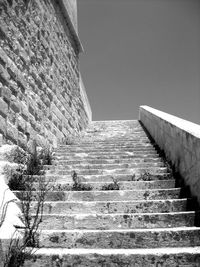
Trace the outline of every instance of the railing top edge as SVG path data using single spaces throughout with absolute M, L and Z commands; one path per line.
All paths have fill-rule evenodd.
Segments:
M 197 124 L 189 121 L 167 113 L 153 108 L 145 105 L 146 106 L 140 106 L 140 113 L 142 109 L 156 116 L 165 121 L 181 129 L 198 138 L 200 138 L 200 125 Z

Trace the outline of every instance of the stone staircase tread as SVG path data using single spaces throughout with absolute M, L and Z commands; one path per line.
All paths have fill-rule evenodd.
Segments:
M 96 213 L 92 214 L 88 213 L 66 214 L 68 215 L 57 213 L 59 214 L 44 214 L 44 216 L 55 217 L 53 216 L 60 217 L 72 217 L 83 218 L 88 216 L 91 217 L 111 217 L 122 216 L 126 215 L 131 217 L 138 216 L 151 216 L 162 215 L 160 216 L 167 215 L 181 215 L 179 214 L 188 215 L 195 215 L 195 211 L 181 211 L 179 212 L 168 212 L 160 213 L 162 212 L 148 213 L 150 212 L 142 213 L 117 213 L 117 212 L 113 214 L 108 214 Z M 34 214 L 31 215 L 34 216 Z
M 55 232 L 60 233 L 64 232 L 65 233 L 74 233 L 78 232 L 83 233 L 98 233 L 102 232 L 109 233 L 116 232 L 131 233 L 138 232 L 136 233 L 142 232 L 140 233 L 149 232 L 171 232 L 190 231 L 200 231 L 200 227 L 192 226 L 188 226 L 186 227 L 181 227 L 163 228 L 144 229 L 106 229 L 102 230 L 96 229 L 62 229 L 46 229 L 42 230 L 42 232 L 49 233 L 53 233 Z
M 82 175 L 101 174 L 133 174 L 140 171 L 140 173 L 144 171 L 144 169 L 148 172 L 153 172 L 159 173 L 168 172 L 168 171 L 167 167 L 158 167 L 154 166 L 152 167 L 149 166 L 145 167 L 124 168 L 106 169 L 94 169 L 90 168 L 86 169 L 81 169 L 63 170 L 46 170 L 47 174 L 52 174 L 56 173 L 60 175 L 61 174 L 71 174 L 72 171 L 76 171 L 78 174 Z
M 69 254 L 73 255 L 73 254 L 77 255 L 86 254 L 90 254 L 113 255 L 163 255 L 161 254 L 168 255 L 174 255 L 186 253 L 191 254 L 200 254 L 200 246 L 195 246 L 197 247 L 185 247 L 165 248 L 150 248 L 152 249 L 147 248 L 137 249 L 80 249 L 54 248 L 38 248 L 34 250 L 34 254 L 37 255 L 45 254 L 46 255 L 56 255 L 56 254 L 60 255 Z
M 45 203 L 76 203 L 85 203 L 89 205 L 90 204 L 99 202 L 97 203 L 140 203 L 144 202 L 142 203 L 153 202 L 166 202 L 166 201 L 170 202 L 177 201 L 175 202 L 180 201 L 188 201 L 188 198 L 181 198 L 179 199 L 162 199 L 158 200 L 160 199 L 146 200 L 117 200 L 101 201 L 71 201 L 69 200 L 65 201 L 59 200 L 61 201 L 45 201 Z M 33 203 L 37 201 L 32 201 Z
M 58 146 L 53 152 L 53 165 L 44 165 L 45 177 L 34 176 L 50 183 L 43 208 L 43 217 L 39 227 L 41 231 L 38 246 L 43 248 L 37 248 L 32 258 L 25 262 L 25 267 L 62 266 L 98 267 L 107 266 L 127 266 L 148 267 L 152 266 L 191 267 L 200 267 L 200 240 L 199 211 L 191 210 L 195 201 L 191 198 L 185 196 L 183 188 L 178 187 L 172 172 L 160 155 L 161 155 L 138 121 L 108 121 L 91 123 L 91 125 L 81 138 L 80 142 Z M 73 191 L 73 170 L 77 173 L 78 181 L 83 185 L 90 185 L 92 190 Z M 33 221 L 37 211 L 37 201 L 33 201 L 31 207 L 31 221 Z M 116 180 L 120 190 L 105 190 L 104 186 L 113 185 Z M 38 183 L 34 183 L 34 195 L 38 192 Z M 23 197 L 23 192 L 15 191 L 17 197 Z
M 152 188 L 154 189 L 141 189 L 125 190 L 90 190 L 86 191 L 88 190 L 82 191 L 76 190 L 70 191 L 72 190 L 62 191 L 59 190 L 51 191 L 56 193 L 61 192 L 72 192 L 70 193 L 79 192 L 80 194 L 91 193 L 109 193 L 107 194 L 111 193 L 112 195 L 113 191 L 115 194 L 116 192 L 119 193 L 126 192 L 124 193 L 131 192 L 144 192 L 148 191 L 152 192 L 163 191 L 177 191 L 177 192 L 181 190 L 181 187 L 176 187 L 178 188 L 170 188 L 156 189 Z M 15 190 L 13 191 L 14 193 L 19 192 L 27 192 L 25 191 L 19 191 Z M 34 190 L 35 193 L 40 192 Z
M 88 164 L 86 165 L 95 164 L 120 164 L 137 163 L 163 163 L 163 161 L 162 160 L 158 158 L 146 159 L 142 158 L 142 159 L 105 159 L 106 160 L 100 159 L 89 159 L 71 160 L 53 160 L 52 166 L 66 165 L 75 164 Z M 46 165 L 44 166 L 48 166 L 50 165 Z
M 40 224 L 40 229 L 87 229 L 124 229 L 161 228 L 167 228 L 185 226 L 193 226 L 195 222 L 196 214 L 195 212 L 184 212 L 170 212 L 162 213 L 158 212 L 154 213 L 130 213 L 98 214 L 93 213 L 91 214 L 81 214 L 79 213 L 62 215 L 60 214 L 44 214 L 41 225 Z M 34 220 L 34 213 L 32 217 Z
M 164 163 L 160 162 L 154 162 L 156 163 L 150 162 L 151 163 L 146 162 L 142 162 L 140 163 L 127 163 L 105 164 L 83 164 L 85 163 L 77 164 L 71 164 L 70 166 L 68 165 L 66 166 L 61 164 L 53 165 L 48 165 L 44 166 L 44 169 L 49 170 L 60 170 L 67 169 L 65 170 L 81 169 L 85 170 L 86 169 L 106 169 L 104 168 L 112 169 L 116 169 L 117 167 L 117 166 L 125 168 L 131 168 L 131 169 L 135 167 L 137 168 L 140 167 L 144 168 L 149 167 L 153 168 L 156 167 L 163 167 L 164 165 Z
M 51 191 L 47 192 L 46 196 L 46 200 L 66 200 L 66 201 L 70 199 L 73 200 L 85 200 L 89 201 L 91 200 L 96 201 L 103 200 L 103 199 L 108 201 L 112 199 L 114 200 L 117 199 L 125 200 L 144 199 L 157 199 L 176 198 L 180 198 L 180 195 L 181 191 L 178 187 L 174 189 L 161 189 L 155 190 L 157 189 L 135 190 L 115 190 L 83 191 Z M 23 200 L 23 193 L 19 191 L 14 191 L 17 197 L 18 197 Z M 34 191 L 33 196 L 36 195 L 38 191 Z
M 149 248 L 160 247 L 195 246 L 200 246 L 200 229 L 180 229 L 172 228 L 172 230 L 169 228 L 160 229 L 159 227 L 155 229 L 138 229 L 129 230 L 131 229 L 103 230 L 91 230 L 87 231 L 83 230 L 57 231 L 43 231 L 39 240 L 40 246 L 53 247 L 81 248 L 119 248 L 123 249 L 124 248 L 128 249 L 133 248 Z
M 122 182 L 120 181 L 117 183 L 122 184 L 143 184 L 143 183 L 147 184 L 151 183 L 150 184 L 158 183 L 156 182 L 163 183 L 167 182 L 170 180 L 153 180 L 149 181 L 122 181 Z M 110 184 L 110 182 L 109 181 L 105 182 L 98 181 L 96 182 L 91 182 L 94 184 L 102 184 L 102 185 L 106 184 Z M 88 181 L 86 182 L 80 182 L 83 184 L 90 184 L 90 182 Z M 66 182 L 62 181 L 64 182 L 61 182 L 61 184 L 70 184 Z M 171 182 L 175 183 L 175 180 L 171 180 L 173 181 L 170 181 Z M 73 182 L 69 183 L 71 184 L 73 184 Z M 51 183 L 53 183 L 52 181 Z
M 64 161 L 85 160 L 95 160 L 93 159 L 100 160 L 100 159 L 103 160 L 109 159 L 116 160 L 126 160 L 124 159 L 130 160 L 134 160 L 153 159 L 157 160 L 161 158 L 159 156 L 156 152 L 152 151 L 149 153 L 140 153 L 142 152 L 136 153 L 131 153 L 129 152 L 120 154 L 114 152 L 101 154 L 97 153 L 88 153 L 87 155 L 83 155 L 83 153 L 79 153 L 67 154 L 67 153 L 55 155 L 53 158 L 54 158 L 54 162 Z
M 121 182 L 120 180 L 118 183 L 120 191 L 121 190 L 128 190 L 128 188 L 132 190 L 135 189 L 139 189 L 143 190 L 148 189 L 171 189 L 175 188 L 175 180 L 154 180 L 152 181 L 125 181 Z M 86 181 L 88 182 L 81 182 L 81 184 L 86 185 L 90 185 L 92 188 L 92 190 L 96 190 L 97 191 L 104 186 L 112 184 L 112 181 L 108 181 L 102 182 L 100 181 L 92 182 Z M 53 187 L 49 190 L 54 190 L 56 191 L 58 187 L 63 190 L 65 190 L 64 187 L 72 187 L 73 185 L 73 181 L 65 182 L 63 181 L 59 183 L 51 182 L 48 183 L 48 184 L 50 188 Z M 39 186 L 39 183 L 35 183 L 35 187 Z

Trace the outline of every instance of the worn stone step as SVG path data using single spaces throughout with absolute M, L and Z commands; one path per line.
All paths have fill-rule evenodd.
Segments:
M 150 176 L 146 178 L 145 179 L 142 170 L 140 170 L 140 172 L 133 174 L 112 174 L 86 175 L 80 175 L 78 172 L 78 175 L 80 182 L 112 182 L 113 178 L 118 181 L 144 181 L 165 180 L 169 180 L 174 179 L 171 173 L 164 172 L 162 173 L 156 173 L 151 172 Z M 35 176 L 37 180 L 37 178 L 45 179 L 48 183 L 48 181 L 59 183 L 63 182 L 70 183 L 74 180 L 72 180 L 72 175 L 56 174 L 46 174 L 46 176 L 42 178 L 42 177 Z
M 60 230 L 65 229 L 92 229 L 101 230 L 128 229 L 144 229 L 150 228 L 185 227 L 194 226 L 195 218 L 195 212 L 189 211 L 185 212 L 181 212 L 159 213 L 143 213 L 135 214 L 137 213 L 127 214 L 71 214 L 66 215 L 58 214 L 44 214 L 42 221 L 40 225 L 40 229 L 56 229 Z
M 156 167 L 165 167 L 165 165 L 163 162 L 159 162 L 153 163 L 155 162 L 151 162 L 149 163 L 145 162 L 143 163 L 124 163 L 106 164 L 87 164 L 83 163 L 79 164 L 63 165 L 62 164 L 52 165 L 44 165 L 44 169 L 47 170 L 82 170 L 87 169 L 85 170 L 92 169 L 101 169 L 105 170 L 120 169 L 126 168 L 128 169 L 137 168 Z
M 189 247 L 200 246 L 200 228 L 194 227 L 189 227 L 187 228 L 183 227 L 181 228 L 174 228 L 152 229 L 134 229 L 104 230 L 44 230 L 41 235 L 39 239 L 39 246 L 42 247 L 66 248 L 71 249 L 75 248 L 106 249 L 127 249 L 142 248 L 183 247 Z
M 86 143 L 88 144 L 83 143 L 71 144 L 72 145 L 59 146 L 56 150 L 56 151 L 59 150 L 59 151 L 71 149 L 82 149 L 87 148 L 85 149 L 92 148 L 101 148 L 99 149 L 108 148 L 122 148 L 129 147 L 127 148 L 140 147 L 149 147 L 149 146 L 153 147 L 153 144 L 147 139 L 146 138 L 145 142 L 141 141 L 127 142 L 107 143 L 104 142 L 100 143 Z
M 63 158 L 69 157 L 67 158 L 73 159 L 73 157 L 86 157 L 91 158 L 89 157 L 101 158 L 105 158 L 106 156 L 110 156 L 116 158 L 130 158 L 134 157 L 138 158 L 147 157 L 155 157 L 155 156 L 159 157 L 158 153 L 156 151 L 152 150 L 153 151 L 136 151 L 132 152 L 126 151 L 122 152 L 112 151 L 111 152 L 105 151 L 99 152 L 101 151 L 95 152 L 76 152 L 78 153 L 73 152 L 63 153 L 65 152 L 56 153 L 54 154 L 53 159 L 65 157 Z
M 176 199 L 180 197 L 181 189 L 179 188 L 171 189 L 159 189 L 137 190 L 118 190 L 96 191 L 50 191 L 46 193 L 46 201 L 107 201 L 120 200 L 124 201 L 131 200 L 142 200 L 165 199 Z M 21 199 L 23 199 L 24 193 L 24 191 L 14 191 L 17 197 Z M 33 196 L 38 194 L 38 191 L 33 191 Z
M 120 190 L 135 190 L 154 189 L 159 189 L 174 188 L 175 186 L 175 180 L 161 180 L 155 181 L 157 180 L 153 181 L 129 181 L 117 182 L 118 185 Z M 48 185 L 48 190 L 61 191 L 71 191 L 74 183 L 73 182 L 69 183 L 64 182 L 60 183 L 54 182 L 50 182 Z M 93 190 L 102 190 L 103 185 L 104 186 L 108 186 L 112 184 L 113 184 L 113 180 L 112 182 L 82 182 L 81 184 L 86 186 L 90 186 Z M 41 183 L 34 183 L 34 188 L 36 191 L 39 187 Z
M 199 267 L 200 259 L 200 247 L 176 247 L 174 248 L 135 249 L 78 249 L 46 248 L 36 249 L 31 257 L 27 259 L 24 266 L 27 267 L 44 267 L 55 266 L 78 267 L 103 267 L 151 267 L 155 266 L 160 267 Z
M 78 214 L 79 212 L 91 214 L 93 213 L 102 214 L 123 213 L 155 213 L 178 212 L 187 210 L 187 199 L 166 199 L 164 200 L 151 200 L 119 201 L 97 201 L 99 202 L 93 201 L 52 201 L 46 201 L 44 204 L 44 214 L 57 214 L 55 213 L 62 214 Z M 31 210 L 34 214 L 37 207 L 37 202 L 32 202 Z
M 122 149 L 112 149 L 96 150 L 94 149 L 72 151 L 66 150 L 68 151 L 58 151 L 54 152 L 55 157 L 56 156 L 69 155 L 73 156 L 79 154 L 79 153 L 83 153 L 89 155 L 105 155 L 109 154 L 114 155 L 130 155 L 146 153 L 147 154 L 157 154 L 157 152 L 154 148 L 150 147 L 152 148 L 141 148 L 121 150 Z
M 133 175 L 137 173 L 143 173 L 144 171 L 152 173 L 164 173 L 168 172 L 168 168 L 166 167 L 136 167 L 134 168 L 129 168 L 131 169 L 123 168 L 117 168 L 109 170 L 107 169 L 94 169 L 90 168 L 83 170 L 85 169 L 81 169 L 65 170 L 61 170 L 57 169 L 53 170 L 47 170 L 46 173 L 49 174 L 65 175 L 69 175 L 73 172 L 71 171 L 76 171 L 78 175 L 94 175 L 107 174 L 111 175 L 116 174 L 131 174 Z
M 112 144 L 110 145 L 121 144 L 126 144 L 143 143 L 147 141 L 150 142 L 149 138 L 146 135 L 146 134 L 135 135 L 135 137 L 125 138 L 118 138 L 106 140 L 92 140 L 92 141 L 88 139 L 88 140 L 83 138 L 72 141 L 72 144 L 67 144 L 59 145 L 58 149 L 59 148 L 64 148 L 67 146 L 73 146 L 84 145 L 84 146 L 96 144 L 97 145 Z
M 94 138 L 91 143 L 90 137 L 86 138 L 83 137 L 80 141 L 81 143 L 85 144 L 89 144 L 94 142 L 97 143 L 116 143 L 116 141 L 121 142 L 132 142 L 136 141 L 137 142 L 145 140 L 149 140 L 149 139 L 146 134 L 141 132 L 142 133 L 132 133 L 131 135 L 127 136 L 120 137 L 120 136 L 113 138 L 107 138 L 102 139 Z M 65 146 L 64 144 L 63 146 Z
M 93 159 L 83 158 L 80 160 L 53 160 L 52 163 L 54 165 L 64 165 L 81 164 L 115 164 L 132 163 L 161 163 L 163 162 L 162 159 L 158 158 L 146 158 L 126 159 Z
M 96 140 L 91 138 L 91 139 L 86 140 L 82 139 L 80 141 L 76 143 L 76 142 L 70 144 L 63 145 L 63 147 L 59 146 L 59 148 L 63 148 L 67 146 L 78 146 L 79 144 L 83 146 L 103 145 L 114 145 L 118 144 L 120 145 L 124 145 L 128 144 L 128 145 L 140 143 L 143 144 L 150 144 L 151 142 L 147 136 L 139 137 L 139 136 L 133 139 L 129 138 L 120 139 L 120 138 L 106 140 L 105 138 L 104 140 L 102 139 Z
M 91 152 L 106 151 L 110 152 L 108 151 L 131 151 L 129 152 L 136 151 L 144 151 L 142 150 L 149 151 L 154 151 L 155 149 L 153 146 L 148 144 L 149 145 L 131 146 L 124 146 L 118 147 L 114 146 L 108 147 L 109 146 L 101 147 L 75 147 L 77 148 L 73 147 L 69 146 L 70 147 L 57 149 L 55 153 L 76 153 L 81 152 L 86 153 Z
M 113 155 L 109 154 L 99 155 L 88 155 L 84 153 L 78 153 L 80 154 L 72 155 L 60 155 L 54 156 L 54 160 L 81 160 L 87 158 L 87 160 L 108 159 L 160 159 L 159 155 L 154 153 L 152 154 L 147 153 L 147 154 L 140 153 L 138 154 L 134 153 L 134 155 L 126 154 L 125 156 L 124 154 L 122 155 L 117 154 Z

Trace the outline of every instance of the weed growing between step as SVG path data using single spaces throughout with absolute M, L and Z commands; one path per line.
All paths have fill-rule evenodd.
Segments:
M 8 167 L 4 170 L 7 177 L 9 186 L 11 190 L 22 191 L 20 196 L 21 200 L 20 206 L 23 214 L 21 219 L 24 225 L 24 229 L 17 229 L 15 234 L 9 243 L 8 248 L 4 257 L 4 267 L 16 267 L 23 266 L 25 259 L 30 256 L 33 252 L 34 248 L 38 247 L 39 239 L 39 226 L 42 221 L 43 213 L 43 208 L 46 195 L 49 190 L 50 190 L 49 183 L 45 181 L 42 177 L 44 174 L 43 166 L 51 163 L 52 159 L 52 155 L 50 149 L 42 149 L 39 153 L 36 148 L 36 146 L 31 154 L 24 152 L 22 153 L 18 148 L 10 154 L 10 158 L 18 164 L 18 167 L 15 169 L 9 169 Z M 36 202 L 35 214 L 33 217 L 31 214 L 31 209 L 33 201 Z M 33 184 L 38 183 L 37 192 L 35 189 Z M 17 237 L 16 233 L 18 233 L 20 232 L 23 237 Z M 5 216 L 5 214 L 1 216 Z
M 102 190 L 104 191 L 109 190 L 119 190 L 120 189 L 119 186 L 117 179 L 116 180 L 113 176 L 112 178 L 113 182 L 107 185 L 103 185 L 101 189 Z
M 74 145 L 79 143 L 81 138 L 80 136 L 68 136 L 67 138 L 66 136 L 64 143 L 67 145 Z
M 136 178 L 136 174 L 133 174 L 131 178 L 132 181 L 151 181 L 153 176 L 151 173 L 145 170 L 139 175 L 141 176 L 137 177 Z
M 74 191 L 91 191 L 92 189 L 92 187 L 90 185 L 82 184 L 80 180 L 80 179 L 75 171 L 73 171 L 72 174 L 72 178 L 73 182 L 72 189 Z
M 136 180 L 147 181 L 151 181 L 152 179 L 152 174 L 149 172 L 145 170 L 144 172 L 140 174 L 139 178 Z

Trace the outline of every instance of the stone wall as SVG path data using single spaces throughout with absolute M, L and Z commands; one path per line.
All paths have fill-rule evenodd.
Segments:
M 71 19 L 73 25 L 76 31 L 78 31 L 77 18 L 77 0 L 62 0 L 64 5 L 65 5 L 66 8 Z
M 184 180 L 185 184 L 189 186 L 191 191 L 192 195 L 197 197 L 200 204 L 200 125 L 195 124 L 155 109 L 145 106 L 141 106 L 139 119 L 155 141 L 162 150 L 164 150 L 166 156 L 171 162 Z
M 68 135 L 77 134 L 87 126 L 89 119 L 85 107 L 88 105 L 82 97 L 80 90 L 79 67 L 78 58 L 81 48 L 81 44 L 75 31 L 71 28 L 72 23 L 69 19 L 70 16 L 66 16 L 67 10 L 63 10 L 63 1 L 49 0 L 1 0 L 0 3 L 0 134 L 3 134 L 4 142 L 18 144 L 23 147 L 26 146 L 27 140 L 32 139 L 36 140 L 39 145 L 44 145 L 47 141 L 55 146 L 63 141 Z

